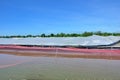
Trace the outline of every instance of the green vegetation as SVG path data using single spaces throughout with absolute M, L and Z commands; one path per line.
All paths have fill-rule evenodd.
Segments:
M 54 33 L 48 34 L 49 35 L 42 33 L 44 34 L 36 35 L 29 35 L 31 34 L 27 35 L 19 35 L 5 36 L 0 36 L 0 38 L 22 38 L 35 37 L 85 37 L 94 35 L 105 36 L 120 36 L 120 33 L 114 33 L 104 32 L 99 31 L 95 32 L 85 32 L 80 34 L 78 33 L 69 33 L 71 34 L 62 33 L 52 34 Z

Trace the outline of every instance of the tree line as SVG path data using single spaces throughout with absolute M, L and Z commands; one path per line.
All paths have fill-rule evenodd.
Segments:
M 48 34 L 42 33 L 44 34 L 36 35 L 29 35 L 31 34 L 27 35 L 18 35 L 4 36 L 0 36 L 0 38 L 25 38 L 34 37 L 32 38 L 37 37 L 85 37 L 94 35 L 105 36 L 120 36 L 120 33 L 116 33 L 104 32 L 99 31 L 95 32 L 91 32 L 77 33 L 61 33 L 53 34 L 55 33 Z

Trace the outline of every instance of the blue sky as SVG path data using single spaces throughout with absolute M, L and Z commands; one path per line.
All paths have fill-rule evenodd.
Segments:
M 21 34 L 19 35 L 30 34 L 36 34 L 47 33 L 45 34 L 52 33 L 58 33 L 62 32 L 67 33 L 80 33 L 86 31 L 97 31 L 116 32 L 120 32 L 120 0 L 0 0 L 0 35 L 16 35 Z

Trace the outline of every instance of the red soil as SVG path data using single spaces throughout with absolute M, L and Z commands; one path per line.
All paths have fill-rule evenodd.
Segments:
M 74 48 L 69 48 L 71 47 L 67 48 L 63 48 L 53 47 L 29 47 L 23 46 L 11 45 L 7 45 L 9 46 L 6 45 L 4 46 L 0 46 L 0 49 L 12 49 L 25 50 L 37 50 L 41 51 L 39 50 L 46 51 L 55 51 L 59 52 L 60 51 L 71 52 L 84 53 L 110 53 L 117 54 L 115 53 L 120 54 L 120 49 L 88 49 Z
M 90 58 L 94 59 L 92 58 L 97 59 L 109 59 L 120 60 L 120 49 L 89 49 L 73 48 L 70 47 L 68 48 L 52 47 L 29 47 L 25 46 L 11 45 L 1 45 L 0 48 L 0 54 L 8 54 L 22 56 L 37 56 L 35 57 L 40 56 L 55 57 L 61 57 L 76 58 Z

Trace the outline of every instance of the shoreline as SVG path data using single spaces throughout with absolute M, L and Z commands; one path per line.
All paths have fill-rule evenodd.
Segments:
M 6 54 L 20 56 L 29 56 L 38 57 L 42 56 L 49 57 L 59 57 L 74 58 L 82 58 L 97 59 L 105 59 L 120 60 L 120 50 L 118 49 L 110 49 L 112 50 L 108 49 L 88 49 L 72 48 L 68 48 L 52 47 L 32 47 L 20 46 L 13 45 L 9 46 L 0 46 L 0 54 Z
M 84 53 L 107 53 L 120 54 L 120 49 L 96 49 L 98 48 L 94 49 L 81 48 L 67 47 L 43 47 L 31 46 L 27 46 L 13 45 L 0 45 L 0 51 L 1 49 L 5 49 L 10 50 L 8 49 L 13 50 L 24 50 L 37 51 L 44 51 L 42 52 L 50 51 L 57 52 L 55 51 L 59 52 L 63 51 L 64 52 L 71 52 Z

